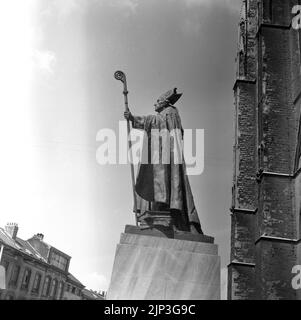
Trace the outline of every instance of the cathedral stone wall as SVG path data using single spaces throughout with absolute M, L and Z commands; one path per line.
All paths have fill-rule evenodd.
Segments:
M 301 263 L 300 238 L 301 181 L 300 172 L 301 139 L 300 118 L 301 94 L 300 32 L 292 28 L 292 7 L 301 2 L 297 0 L 242 0 L 242 11 L 239 26 L 239 42 L 237 58 L 237 79 L 234 87 L 235 107 L 235 132 L 233 188 L 231 215 L 231 259 L 228 269 L 228 299 L 299 299 L 301 295 L 298 291 L 292 288 L 292 267 Z

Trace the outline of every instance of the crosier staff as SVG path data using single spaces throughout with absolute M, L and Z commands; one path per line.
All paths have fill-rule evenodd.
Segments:
M 131 132 L 130 126 L 130 122 L 128 118 L 127 123 L 128 144 L 129 151 L 130 150 L 129 154 L 131 169 L 132 188 L 133 190 L 134 210 L 136 222 L 136 225 L 138 225 L 137 212 L 137 202 L 135 188 L 135 177 L 133 160 L 132 149 L 132 143 L 130 137 L 130 130 Z M 120 81 L 123 83 L 124 87 L 123 96 L 124 94 L 125 111 L 129 111 L 128 102 L 128 97 L 127 82 L 125 73 L 121 71 L 116 71 L 114 75 L 115 79 Z

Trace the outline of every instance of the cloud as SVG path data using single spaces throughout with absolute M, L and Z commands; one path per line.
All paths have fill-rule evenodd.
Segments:
M 74 11 L 80 9 L 81 7 L 81 2 L 83 1 L 75 0 L 54 0 L 52 3 L 55 9 L 58 11 L 59 15 L 63 16 L 67 16 L 68 15 Z
M 125 11 L 132 14 L 136 13 L 136 10 L 138 6 L 138 0 L 54 0 L 51 2 L 47 3 L 47 7 L 42 10 L 42 14 L 46 16 L 56 15 L 60 18 L 65 18 L 69 17 L 72 13 L 84 13 L 88 7 L 93 5 L 110 7 Z
M 54 72 L 54 68 L 57 60 L 56 57 L 55 53 L 54 53 L 50 51 L 44 51 L 34 50 L 32 54 L 33 64 L 36 67 L 43 72 L 50 74 L 51 74 Z
M 199 19 L 185 19 L 184 24 L 183 22 L 182 27 L 183 31 L 189 35 L 195 35 L 199 34 L 199 33 L 201 29 L 201 21 L 200 23 Z
M 105 0 L 98 0 L 99 2 L 104 4 L 108 4 L 113 7 L 125 9 L 129 9 L 131 13 L 136 13 L 136 10 L 138 6 L 138 0 L 109 0 L 111 1 Z
M 227 288 L 228 276 L 228 272 L 227 268 L 222 268 L 221 271 L 221 300 L 227 300 Z
M 212 6 L 210 7 L 219 6 L 225 7 L 225 8 L 231 10 L 229 11 L 239 12 L 241 7 L 242 1 L 243 0 L 184 0 L 186 6 L 190 7 L 199 6 Z M 170 1 L 174 1 L 176 0 L 172 0 Z
M 89 274 L 81 276 L 81 280 L 86 287 L 87 289 L 91 289 L 97 291 L 106 291 L 108 290 L 109 282 L 107 278 L 103 275 L 96 272 L 94 272 Z
M 239 14 L 242 2 L 241 0 L 179 0 L 167 0 L 170 2 L 176 2 L 180 5 L 184 6 L 186 10 L 186 14 L 183 17 L 183 22 L 181 22 L 181 28 L 185 34 L 192 36 L 199 36 L 202 29 L 202 24 L 209 14 L 210 16 L 213 10 L 218 10 L 219 13 L 222 9 L 227 15 L 232 14 Z M 210 11 L 208 14 L 208 10 Z
M 185 4 L 188 6 L 202 5 L 206 5 L 212 3 L 212 0 L 184 0 Z

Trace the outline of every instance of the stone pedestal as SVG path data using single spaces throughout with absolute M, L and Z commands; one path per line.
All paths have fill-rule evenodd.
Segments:
M 107 300 L 220 300 L 220 260 L 217 245 L 213 244 L 213 238 L 199 235 L 195 236 L 188 234 L 170 234 L 162 233 L 157 230 L 142 230 L 136 227 L 131 226 L 127 226 L 125 232 L 121 234 L 120 242 L 117 246 L 109 291 L 108 289 Z

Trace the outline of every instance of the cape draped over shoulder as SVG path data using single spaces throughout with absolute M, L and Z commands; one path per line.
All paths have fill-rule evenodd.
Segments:
M 135 116 L 133 122 L 133 128 L 140 129 L 145 131 L 145 136 L 143 144 L 141 161 L 139 164 L 137 178 L 135 188 L 137 195 L 137 205 L 138 213 L 142 214 L 148 210 L 155 210 L 162 211 L 171 210 L 186 226 L 186 228 L 189 232 L 189 225 L 192 223 L 200 226 L 198 215 L 196 210 L 190 185 L 186 171 L 186 167 L 183 154 L 183 131 L 179 114 L 177 109 L 173 106 L 169 106 L 159 113 L 155 115 L 141 116 Z M 161 139 L 157 140 L 159 132 Z

